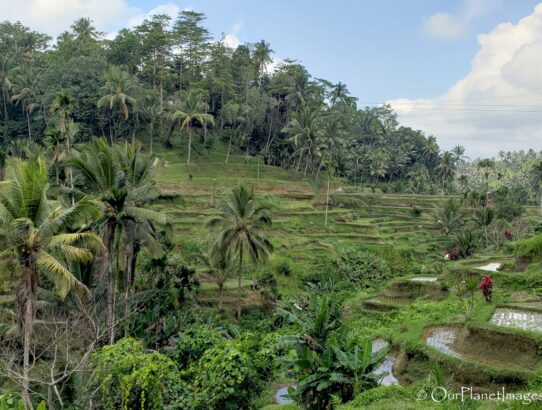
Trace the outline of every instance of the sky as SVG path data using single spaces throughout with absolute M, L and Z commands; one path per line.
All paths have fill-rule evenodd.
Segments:
M 18 20 L 34 29 L 54 35 L 64 30 L 79 16 L 91 17 L 98 28 L 112 36 L 121 27 L 138 25 L 145 17 L 158 13 L 174 14 L 186 8 L 206 13 L 208 30 L 218 38 L 225 36 L 227 44 L 232 45 L 264 39 L 270 43 L 277 61 L 287 58 L 295 59 L 303 63 L 314 77 L 346 83 L 352 95 L 358 98 L 360 107 L 374 106 L 387 101 L 398 113 L 400 122 L 435 136 L 443 150 L 458 144 L 465 146 L 470 157 L 495 156 L 501 150 L 542 149 L 542 4 L 533 0 L 338 0 L 181 0 L 0 0 L 1 19 Z

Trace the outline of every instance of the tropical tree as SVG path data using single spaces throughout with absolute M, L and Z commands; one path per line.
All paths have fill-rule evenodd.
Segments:
M 226 158 L 224 163 L 227 164 L 228 162 L 234 137 L 239 138 L 240 129 L 246 120 L 246 111 L 242 105 L 232 102 L 228 102 L 221 108 L 220 115 L 221 119 L 225 125 L 229 125 L 231 128 L 229 133 L 229 137 L 228 148 Z
M 148 121 L 149 125 L 149 151 L 151 155 L 153 152 L 153 144 L 154 136 L 155 132 L 156 120 L 162 118 L 163 110 L 163 105 L 158 92 L 152 90 L 148 90 L 138 101 L 138 108 L 144 119 Z
M 260 80 L 260 87 L 261 85 L 261 80 L 262 76 L 266 73 L 268 65 L 272 63 L 272 59 L 271 56 L 274 52 L 270 47 L 269 43 L 263 40 L 255 44 L 254 49 L 253 55 L 253 59 L 257 68 L 257 73 Z
M 452 197 L 444 202 L 443 206 L 435 208 L 432 215 L 435 223 L 447 237 L 450 233 L 457 231 L 464 223 L 464 216 L 462 207 L 460 202 Z
M 444 189 L 446 183 L 453 179 L 456 170 L 456 166 L 453 154 L 449 151 L 443 152 L 440 162 L 436 169 L 441 179 L 442 183 L 442 195 L 444 195 Z
M 50 112 L 58 116 L 58 123 L 57 127 L 60 134 L 59 136 L 61 141 L 54 145 L 58 148 L 64 147 L 62 148 L 57 158 L 59 160 L 63 160 L 65 157 L 70 155 L 71 148 L 70 141 L 73 136 L 76 127 L 71 119 L 71 116 L 77 107 L 77 100 L 71 96 L 70 92 L 64 91 L 60 91 L 51 105 Z M 71 169 L 67 169 L 67 174 L 71 188 L 73 189 L 73 175 Z M 58 182 L 58 174 L 57 176 L 57 184 Z
M 104 215 L 95 225 L 101 236 L 105 247 L 104 263 L 102 265 L 102 275 L 107 279 L 107 298 L 108 340 L 110 344 L 114 343 L 115 335 L 115 312 L 117 284 L 122 266 L 125 276 L 125 291 L 130 287 L 133 280 L 134 259 L 137 254 L 134 249 L 137 234 L 143 235 L 147 243 L 154 245 L 152 241 L 152 222 L 165 222 L 165 216 L 142 206 L 157 196 L 153 178 L 158 163 L 156 159 L 146 159 L 140 156 L 140 145 L 109 146 L 105 138 L 100 138 L 87 145 L 66 162 L 75 172 L 76 188 L 79 192 L 91 194 L 98 198 L 105 210 Z M 121 255 L 125 255 L 125 264 L 121 263 Z
M 311 154 L 315 152 L 316 145 L 321 134 L 320 119 L 321 112 L 313 107 L 303 104 L 301 108 L 281 131 L 289 135 L 289 139 L 296 149 L 295 151 L 298 156 L 298 161 L 296 167 L 296 172 L 298 172 L 303 157 L 305 157 L 305 168 L 304 175 L 306 176 L 308 166 L 312 161 Z
M 187 165 L 190 165 L 192 141 L 192 133 L 193 123 L 196 122 L 204 127 L 214 122 L 214 117 L 208 113 L 208 106 L 200 97 L 196 92 L 190 92 L 185 100 L 183 100 L 179 106 L 175 108 L 172 114 L 173 121 L 180 123 L 180 129 L 186 129 L 188 136 L 188 142 Z
M 237 318 L 240 319 L 241 313 L 241 302 L 242 296 L 241 285 L 244 254 L 247 253 L 252 262 L 256 263 L 265 258 L 272 252 L 273 248 L 265 233 L 266 229 L 272 225 L 269 206 L 257 203 L 253 190 L 241 185 L 226 193 L 219 207 L 221 214 L 208 220 L 206 225 L 212 229 L 220 229 L 216 241 L 216 249 L 224 252 L 228 250 L 237 258 L 239 265 L 237 274 L 238 284 Z
M 224 250 L 216 241 L 210 248 L 210 249 L 204 260 L 206 267 L 205 271 L 212 276 L 219 289 L 219 303 L 218 308 L 222 309 L 224 285 L 228 278 L 234 274 L 235 268 L 235 258 L 230 249 Z
M 37 99 L 37 81 L 38 79 L 34 71 L 30 69 L 18 69 L 13 79 L 11 88 L 12 92 L 11 101 L 17 105 L 21 105 L 26 117 L 29 140 L 32 141 L 32 131 L 30 115 L 38 106 Z
M 49 186 L 46 166 L 43 157 L 32 160 L 10 159 L 7 165 L 7 181 L 0 183 L 0 265 L 2 276 L 15 275 L 19 282 L 16 298 L 18 324 L 22 330 L 23 364 L 22 376 L 23 398 L 27 407 L 32 408 L 29 393 L 30 344 L 33 333 L 33 327 L 36 313 L 37 289 L 42 275 L 46 277 L 61 298 L 65 297 L 71 289 L 86 292 L 86 288 L 72 273 L 71 264 L 75 262 L 89 262 L 93 257 L 93 252 L 100 251 L 103 246 L 99 238 L 91 232 L 73 230 L 98 218 L 100 214 L 100 205 L 97 201 L 86 196 L 69 208 L 63 207 L 61 203 L 50 199 Z
M 136 102 L 135 96 L 136 86 L 135 82 L 128 72 L 117 66 L 110 66 L 104 77 L 105 83 L 101 90 L 101 97 L 97 103 L 97 108 L 105 108 L 109 111 L 110 115 L 109 130 L 110 128 L 110 143 L 113 144 L 113 135 L 114 121 L 112 125 L 111 115 L 115 109 L 118 109 L 125 121 L 129 118 L 130 106 L 134 106 Z
M 540 196 L 540 219 L 542 222 L 542 160 L 539 160 L 541 161 L 537 161 L 533 166 L 532 164 L 531 173 L 534 178 L 539 190 Z
M 10 79 L 10 72 L 14 65 L 13 61 L 9 56 L 5 55 L 0 55 L 0 88 L 2 91 L 2 103 L 3 107 L 4 121 L 7 121 L 8 117 L 8 103 L 9 93 L 12 85 Z

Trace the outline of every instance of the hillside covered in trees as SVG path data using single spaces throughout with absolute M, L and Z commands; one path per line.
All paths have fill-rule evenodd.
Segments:
M 542 152 L 501 152 L 497 158 L 468 158 L 462 145 L 442 151 L 435 137 L 401 125 L 390 104 L 361 108 L 345 84 L 315 78 L 296 59 L 275 60 L 272 45 L 264 40 L 231 48 L 207 30 L 203 13 L 185 10 L 176 16 L 158 15 L 110 36 L 96 30 L 91 19 L 81 18 L 55 39 L 14 22 L 0 22 L 0 409 L 238 409 L 295 410 L 413 409 L 514 408 L 514 397 L 497 404 L 471 398 L 467 403 L 433 397 L 436 392 L 451 394 L 468 385 L 478 395 L 505 389 L 522 395 L 541 390 L 542 370 L 542 233 Z

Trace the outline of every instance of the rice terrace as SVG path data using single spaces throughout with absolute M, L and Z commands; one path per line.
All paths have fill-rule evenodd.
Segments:
M 542 77 L 539 64 L 542 53 L 542 3 L 489 0 L 391 1 L 293 2 L 112 0 L 74 0 L 68 3 L 0 0 L 0 375 L 0 410 L 434 410 L 542 408 Z

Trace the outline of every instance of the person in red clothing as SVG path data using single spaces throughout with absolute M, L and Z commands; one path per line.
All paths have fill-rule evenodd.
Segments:
M 486 275 L 484 279 L 482 281 L 479 286 L 482 291 L 485 298 L 487 302 L 491 302 L 492 295 L 493 281 L 490 275 Z

